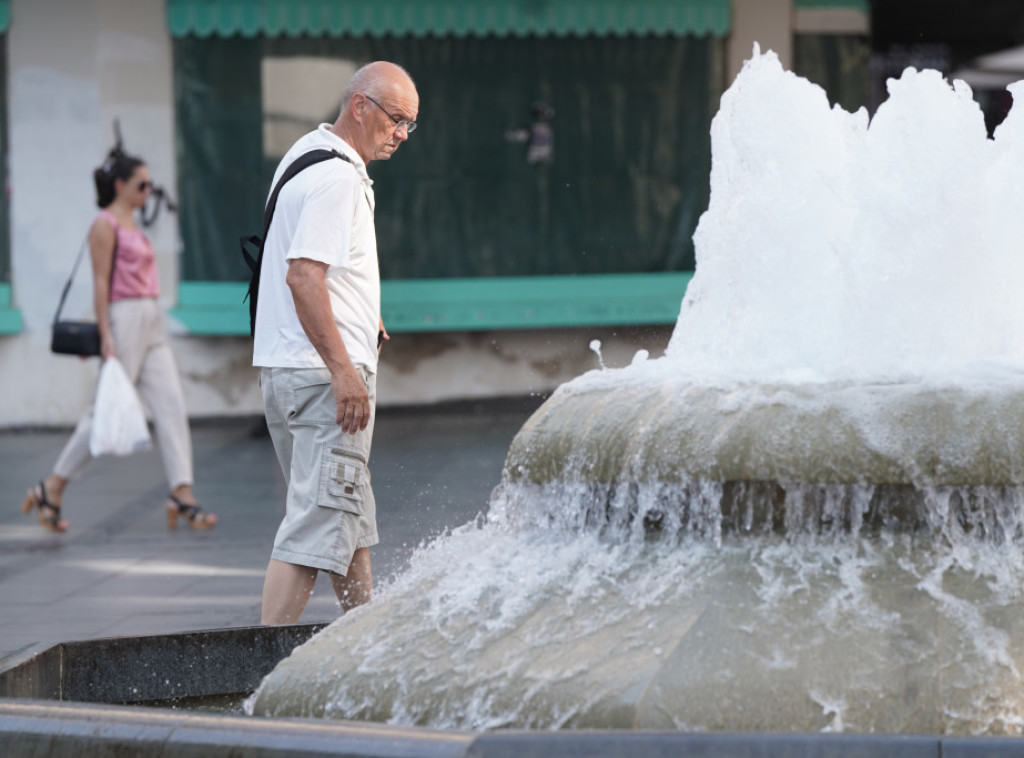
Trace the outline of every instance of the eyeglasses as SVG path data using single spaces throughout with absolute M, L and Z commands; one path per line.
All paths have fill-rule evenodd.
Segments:
M 136 185 L 138 190 L 143 192 L 147 190 L 152 189 L 153 185 L 151 181 L 146 180 L 142 180 Z
M 416 121 L 401 120 L 392 115 L 370 96 L 365 93 L 361 93 L 368 100 L 379 108 L 394 122 L 396 131 L 404 129 L 407 135 L 415 131 L 417 127 Z

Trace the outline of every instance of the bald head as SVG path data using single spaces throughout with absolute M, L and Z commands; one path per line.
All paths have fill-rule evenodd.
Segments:
M 391 93 L 390 91 L 398 87 L 407 86 L 415 90 L 415 85 L 410 75 L 399 65 L 385 61 L 376 61 L 364 65 L 352 76 L 343 93 L 341 107 L 343 113 L 355 93 L 362 92 L 379 101 Z
M 366 163 L 376 160 L 388 160 L 410 134 L 403 124 L 417 120 L 419 97 L 411 77 L 401 66 L 387 61 L 376 61 L 363 66 L 351 78 L 343 93 L 341 112 L 332 130 L 353 147 Z

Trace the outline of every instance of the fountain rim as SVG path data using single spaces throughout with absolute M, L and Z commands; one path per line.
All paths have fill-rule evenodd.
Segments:
M 358 722 L 168 712 L 153 708 L 0 698 L 0 745 L 15 754 L 42 755 L 50 751 L 84 756 L 107 755 L 123 749 L 139 756 L 163 756 L 175 746 L 215 758 L 237 755 L 240 747 L 253 756 L 337 756 L 340 749 L 353 758 L 382 758 L 400 755 L 410 758 L 508 758 L 533 755 L 589 755 L 595 758 L 622 758 L 639 754 L 696 754 L 713 758 L 811 758 L 826 753 L 837 756 L 894 755 L 935 758 L 953 754 L 967 758 L 1000 755 L 1019 755 L 1024 749 L 1024 737 L 952 737 L 943 735 L 770 732 L 674 732 L 650 730 L 610 730 L 546 731 L 500 730 L 479 733 L 435 730 Z
M 62 646 L 75 645 L 82 654 L 115 656 L 128 647 L 156 650 L 178 649 L 196 660 L 222 653 L 224 645 L 236 645 L 260 635 L 299 644 L 325 626 L 319 623 L 278 627 L 245 627 L 31 645 L 0 660 L 0 753 L 34 755 L 52 754 L 107 755 L 122 749 L 137 755 L 165 755 L 176 746 L 213 757 L 236 755 L 240 747 L 253 756 L 290 755 L 305 756 L 336 755 L 342 746 L 348 756 L 371 758 L 401 755 L 411 758 L 507 758 L 524 755 L 575 754 L 612 758 L 654 752 L 666 754 L 698 753 L 709 758 L 756 756 L 763 758 L 810 758 L 826 752 L 839 756 L 878 754 L 930 757 L 954 754 L 965 756 L 1018 755 L 1024 752 L 1024 737 L 956 737 L 939 735 L 775 732 L 689 732 L 604 729 L 564 731 L 496 730 L 481 732 L 387 725 L 378 723 L 220 714 L 59 698 L 68 688 L 46 689 L 55 677 L 68 674 L 55 652 Z M 239 678 L 251 677 L 254 655 L 240 655 L 229 660 Z M 179 677 L 203 667 L 183 667 L 171 656 L 162 660 Z M 129 674 L 133 667 L 121 666 L 116 671 Z M 160 679 L 171 672 L 157 670 Z

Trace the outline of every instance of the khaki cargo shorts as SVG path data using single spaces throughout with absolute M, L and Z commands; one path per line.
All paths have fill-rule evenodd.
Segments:
M 262 368 L 260 378 L 268 427 L 287 486 L 286 512 L 276 535 L 272 556 L 276 560 L 345 575 L 355 550 L 378 544 L 374 502 L 368 465 L 375 415 L 375 375 L 358 368 L 369 392 L 371 417 L 366 429 L 353 435 L 344 433 L 335 422 L 336 406 L 327 369 Z

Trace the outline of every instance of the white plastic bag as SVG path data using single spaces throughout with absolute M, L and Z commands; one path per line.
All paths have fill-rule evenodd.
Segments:
M 133 385 L 120 362 L 114 357 L 105 360 L 101 368 L 96 395 L 90 441 L 90 451 L 94 457 L 106 454 L 122 456 L 149 449 L 151 442 L 144 412 Z

